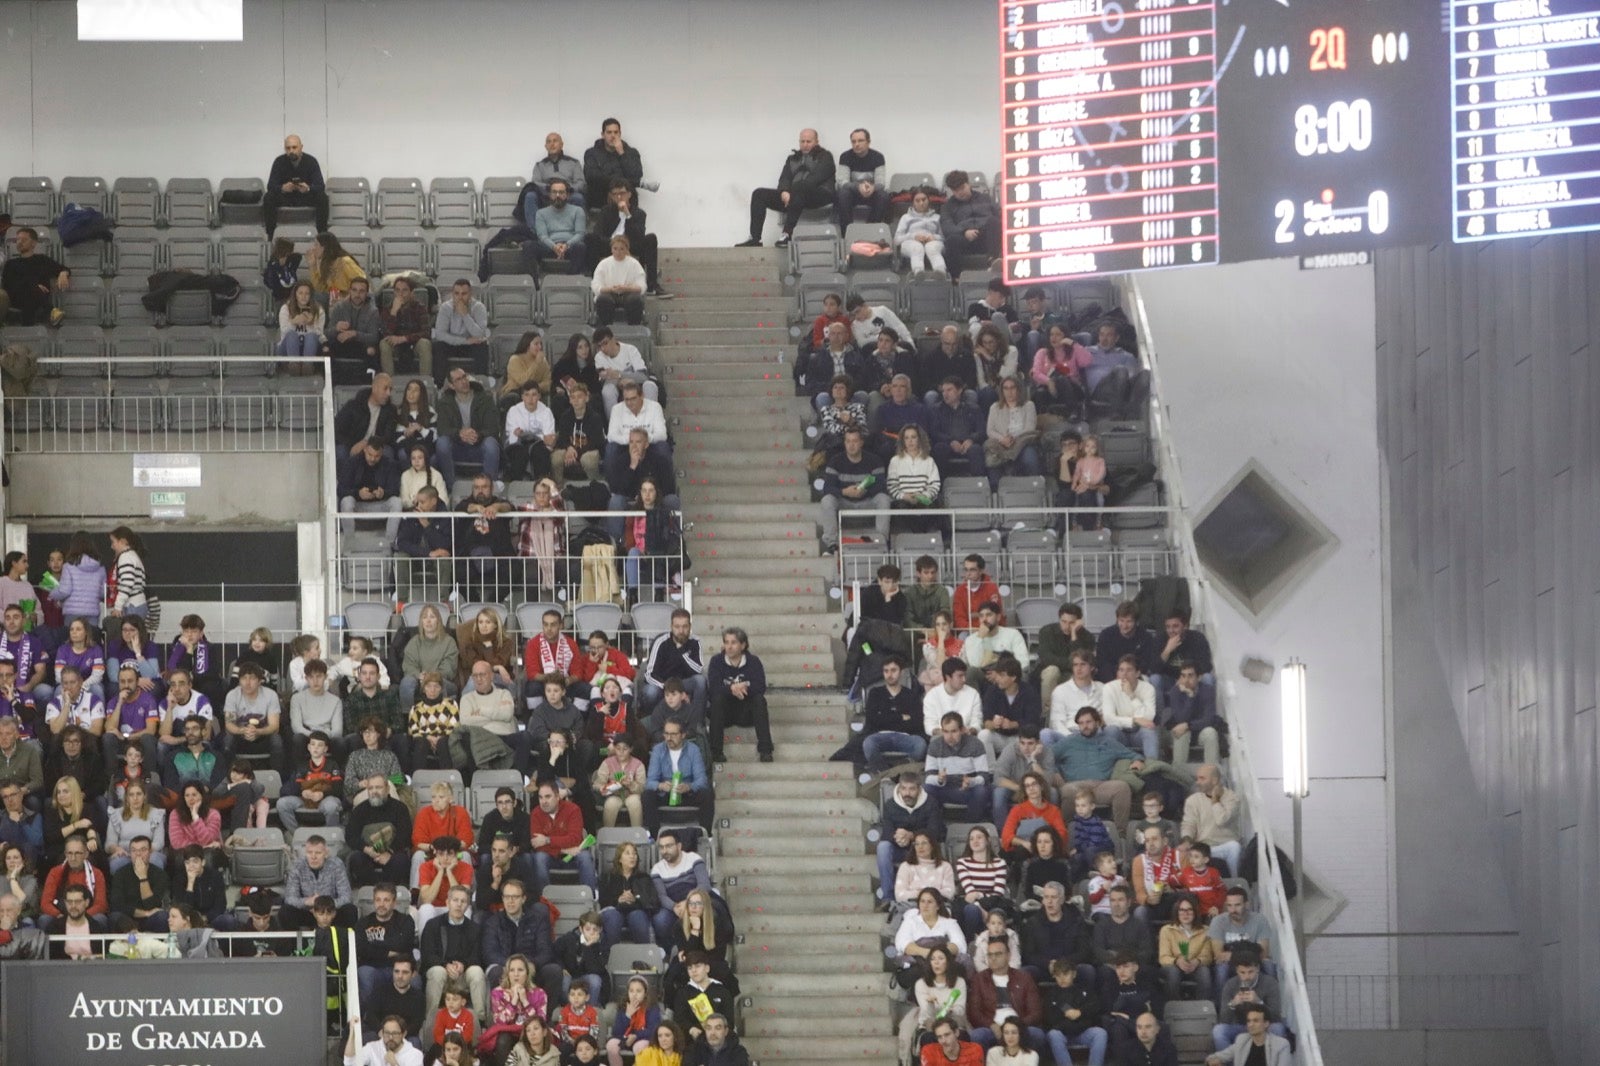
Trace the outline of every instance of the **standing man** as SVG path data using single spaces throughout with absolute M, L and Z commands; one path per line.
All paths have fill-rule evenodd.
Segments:
M 870 133 L 864 128 L 857 128 L 850 133 L 851 148 L 839 156 L 838 168 L 847 179 L 839 183 L 835 201 L 836 220 L 841 232 L 853 221 L 854 209 L 859 203 L 868 206 L 867 222 L 880 223 L 886 220 L 890 198 L 886 183 L 886 161 L 882 153 L 871 147 Z
M 803 210 L 830 205 L 834 201 L 836 165 L 832 153 L 819 146 L 817 130 L 807 128 L 800 131 L 798 148 L 786 158 L 776 188 L 756 188 L 750 196 L 750 237 L 737 247 L 758 247 L 762 245 L 761 234 L 768 209 L 783 213 L 782 237 L 775 243 L 777 247 L 786 248 Z
M 774 762 L 774 750 L 765 695 L 767 685 L 761 660 L 748 652 L 748 635 L 743 628 L 729 627 L 722 631 L 723 652 L 707 664 L 706 681 L 709 692 L 710 738 L 713 762 L 726 762 L 723 743 L 725 726 L 731 721 L 741 726 L 752 724 L 756 732 L 759 760 L 764 763 Z
M 588 203 L 599 203 L 621 181 L 632 187 L 646 187 L 652 190 L 658 186 L 653 182 L 646 185 L 643 181 L 642 160 L 638 151 L 623 140 L 619 120 L 613 117 L 603 119 L 601 135 L 583 155 L 583 176 Z
M 29 226 L 17 230 L 15 255 L 6 260 L 0 274 L 0 321 L 4 320 L 8 309 L 17 313 L 22 325 L 33 325 L 47 321 L 52 325 L 60 324 L 65 315 L 52 307 L 52 286 L 63 291 L 70 286 L 70 272 L 64 265 L 37 251 L 39 242 L 38 232 Z
M 286 206 L 310 206 L 315 210 L 316 228 L 319 233 L 328 230 L 329 206 L 324 179 L 317 159 L 305 153 L 299 135 L 290 134 L 284 140 L 284 153 L 274 160 L 267 180 L 263 204 L 264 229 L 269 242 L 273 238 L 280 209 Z

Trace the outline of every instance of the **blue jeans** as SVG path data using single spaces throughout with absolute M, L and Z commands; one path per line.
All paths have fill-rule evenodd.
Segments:
M 625 928 L 628 941 L 640 944 L 650 943 L 652 936 L 652 925 L 651 916 L 641 909 L 637 908 L 624 912 L 615 907 L 606 907 L 601 912 L 602 925 L 606 942 L 614 944 L 622 941 Z
M 1138 747 L 1142 752 L 1144 759 L 1152 761 L 1159 759 L 1160 753 L 1160 735 L 1157 729 L 1146 727 L 1135 727 L 1119 731 L 1124 742 L 1131 747 Z
M 1086 1029 L 1081 1033 L 1069 1038 L 1065 1033 L 1055 1030 L 1049 1031 L 1048 1042 L 1054 1062 L 1060 1066 L 1065 1066 L 1071 1062 L 1069 1048 L 1074 1047 L 1085 1047 L 1089 1049 L 1088 1066 L 1104 1066 L 1108 1035 L 1104 1029 L 1097 1026 Z
M 863 751 L 869 768 L 880 767 L 888 762 L 884 757 L 890 754 L 901 756 L 901 761 L 923 761 L 928 743 L 924 738 L 900 732 L 887 731 L 868 735 L 863 741 Z
M 455 464 L 457 459 L 480 463 L 484 472 L 493 480 L 498 480 L 500 473 L 500 442 L 492 437 L 485 437 L 475 444 L 468 444 L 454 438 L 441 435 L 436 443 L 435 464 L 448 487 L 453 487 L 455 480 Z
M 576 977 L 563 972 L 561 983 L 562 1000 L 565 1001 L 567 992 L 575 981 L 583 982 L 589 990 L 589 1003 L 594 1004 L 602 1004 L 601 994 L 602 978 L 596 974 L 587 974 Z
M 638 708 L 641 716 L 647 715 L 651 711 L 661 702 L 663 689 L 659 686 L 640 677 L 637 689 L 639 695 Z M 691 705 L 703 708 L 706 702 L 706 682 L 704 674 L 696 674 L 688 678 L 680 679 L 685 691 L 690 697 Z
M 287 356 L 313 356 L 318 354 L 321 349 L 323 339 L 321 335 L 308 331 L 293 331 L 283 335 L 277 345 L 277 354 Z
M 909 853 L 909 848 L 899 848 L 892 839 L 886 838 L 879 841 L 877 845 L 877 862 L 880 881 L 880 900 L 893 900 L 896 870 L 899 863 L 903 862 Z
M 536 851 L 531 854 L 538 885 L 540 891 L 550 883 L 552 866 L 559 864 L 562 868 L 576 868 L 580 883 L 594 891 L 598 888 L 593 856 L 589 851 L 579 852 L 569 863 L 554 859 L 546 852 Z
M 1212 1037 L 1215 1051 L 1220 1052 L 1227 1050 L 1240 1035 L 1247 1031 L 1244 1025 L 1233 1023 L 1220 1023 L 1212 1027 Z M 1268 1027 L 1269 1032 L 1287 1040 L 1288 1032 L 1285 1026 L 1279 1022 L 1271 1022 Z
M 986 781 L 965 788 L 952 784 L 940 785 L 936 783 L 925 783 L 925 789 L 934 803 L 965 803 L 968 822 L 982 822 L 991 811 L 991 785 Z

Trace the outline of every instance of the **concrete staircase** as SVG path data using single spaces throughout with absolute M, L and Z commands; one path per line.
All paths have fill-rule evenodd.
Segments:
M 729 730 L 726 762 L 716 773 L 720 865 L 740 938 L 736 958 L 744 997 L 745 1044 L 756 1061 L 794 1066 L 895 1061 L 878 933 L 884 918 L 873 909 L 870 857 L 863 852 L 863 831 L 876 812 L 858 796 L 850 765 L 825 761 L 848 735 L 848 710 L 835 685 L 841 624 L 836 603 L 826 595 L 833 562 L 820 556 L 800 428 L 806 404 L 793 393 L 785 315 L 792 301 L 781 291 L 779 256 L 765 249 L 662 251 L 662 283 L 678 297 L 660 307 L 657 353 L 666 375 L 690 557 L 696 630 L 710 655 L 726 625 L 743 626 L 766 667 L 776 762 L 758 763 L 752 730 Z

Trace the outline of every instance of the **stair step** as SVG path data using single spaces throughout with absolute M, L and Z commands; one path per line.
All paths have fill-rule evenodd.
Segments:
M 785 319 L 791 305 L 785 300 L 785 306 L 774 306 L 778 302 L 767 299 L 739 301 L 737 307 L 728 307 L 724 302 L 690 298 L 686 298 L 661 305 L 655 325 L 662 331 L 679 328 L 750 328 L 782 331 L 788 344 L 795 340 L 789 335 Z M 702 308 L 680 306 L 686 303 L 703 303 L 707 305 Z
M 825 759 L 844 743 L 842 736 L 838 739 L 822 742 L 786 742 L 773 739 L 779 757 L 790 757 L 810 759 Z M 749 737 L 749 744 L 741 743 L 742 738 L 736 739 L 730 734 L 724 752 L 730 765 L 757 761 L 758 757 L 753 734 Z
M 887 989 L 888 975 L 884 972 L 881 951 L 831 959 L 824 955 L 808 954 L 785 954 L 780 951 L 759 952 L 741 947 L 737 961 L 742 988 L 745 977 L 796 978 L 813 987 L 827 987 L 827 982 L 818 980 L 818 975 L 826 975 L 830 980 L 836 976 L 852 980 L 863 979 L 872 985 L 872 995 L 883 996 Z
M 730 348 L 735 349 L 759 349 L 771 353 L 774 359 L 779 348 L 793 353 L 795 347 L 784 323 L 778 322 L 763 326 L 749 325 L 736 325 L 730 326 L 688 322 L 662 325 L 657 333 L 656 346 L 658 351 L 671 347 L 696 347 L 710 349 Z
M 827 815 L 815 812 L 801 804 L 790 817 L 774 816 L 750 816 L 728 817 L 729 826 L 719 829 L 720 843 L 779 837 L 798 838 L 802 842 L 811 839 L 832 841 L 849 838 L 853 833 L 858 849 L 863 838 L 863 819 L 858 815 Z M 803 810 L 804 817 L 794 816 Z
M 703 398 L 737 400 L 741 402 L 793 397 L 792 386 L 786 376 L 775 377 L 758 375 L 750 378 L 700 379 L 673 386 L 672 402 Z
M 849 730 L 842 713 L 833 724 L 817 724 L 809 721 L 791 722 L 774 719 L 771 725 L 771 731 L 775 744 L 812 744 L 833 743 L 836 748 L 839 742 L 833 738 Z M 728 729 L 727 736 L 732 742 L 742 743 L 748 741 L 753 742 L 754 730 L 750 727 L 736 727 Z M 786 749 L 786 755 L 795 758 L 800 757 L 791 749 Z
M 721 595 L 745 592 L 756 594 L 785 594 L 823 596 L 827 594 L 827 584 L 823 579 L 815 577 L 796 578 L 779 575 L 770 577 L 758 577 L 754 576 L 701 578 L 695 582 L 696 597 L 714 598 Z
M 876 910 L 871 896 L 863 892 L 856 898 L 842 900 L 811 892 L 790 894 L 785 896 L 766 895 L 758 897 L 747 897 L 735 891 L 732 909 L 738 919 L 740 930 L 746 930 L 746 923 L 767 917 L 786 916 L 804 916 L 815 924 L 817 915 L 866 915 L 874 917 L 877 925 L 884 925 L 884 915 Z M 830 924 L 829 928 L 845 928 Z M 753 930 L 760 926 L 748 926 Z
M 692 542 L 701 542 L 717 540 L 764 540 L 781 539 L 785 540 L 804 539 L 815 541 L 816 535 L 815 528 L 799 531 L 793 521 L 753 521 L 697 523 L 688 533 L 686 539 Z
M 876 875 L 876 857 L 866 854 L 864 840 L 857 854 L 828 854 L 815 856 L 773 855 L 767 856 L 733 855 L 718 857 L 718 876 L 763 875 L 783 876 L 790 879 L 833 874 Z M 791 798 L 795 795 L 793 782 L 788 782 Z M 811 798 L 812 793 L 808 791 L 806 798 Z
M 789 1014 L 777 1015 L 762 1015 L 747 1011 L 744 1016 L 745 1033 L 750 1037 L 767 1036 L 792 1039 L 812 1036 L 824 1023 L 828 1032 L 836 1038 L 852 1036 L 870 1038 L 885 1031 L 889 1022 L 886 1000 L 872 1015 L 835 1016 L 825 1018 L 797 1016 Z
M 660 251 L 658 263 L 661 268 L 716 268 L 734 264 L 760 266 L 775 277 L 786 265 L 788 260 L 783 250 L 767 246 L 744 247 L 685 247 L 665 248 Z
M 808 501 L 803 504 L 757 501 L 741 503 L 705 503 L 692 499 L 684 504 L 685 518 L 698 526 L 704 523 L 719 521 L 732 522 L 752 521 L 801 523 L 814 521 L 817 509 Z
M 741 971 L 740 978 L 741 994 L 749 995 L 759 1003 L 766 997 L 787 996 L 802 997 L 822 1003 L 829 1003 L 840 993 L 850 994 L 852 998 L 867 999 L 875 995 L 882 997 L 885 990 L 885 983 L 881 974 L 863 973 L 840 977 L 837 982 L 818 982 L 813 975 L 801 974 L 771 973 L 747 974 Z M 802 1008 L 806 1014 L 813 1013 L 815 1004 L 809 1001 Z M 747 1008 L 745 1017 L 750 1016 Z
M 716 781 L 716 792 L 719 803 L 724 796 L 731 798 L 780 798 L 793 802 L 801 790 L 794 779 L 760 778 L 740 776 L 738 780 L 729 779 L 742 774 L 745 768 L 742 764 L 736 768 L 730 768 Z M 852 776 L 812 784 L 805 792 L 805 799 L 849 799 L 858 797 L 858 785 Z M 848 771 L 850 766 L 840 763 L 841 767 Z M 756 764 L 756 766 L 779 765 L 779 764 Z
M 887 1063 L 894 1062 L 898 1047 L 895 1038 L 888 1034 L 886 1023 L 883 1037 L 812 1035 L 804 1040 L 796 1040 L 791 1037 L 757 1037 L 745 1042 L 753 1060 L 764 1063 L 781 1061 L 786 1066 L 836 1066 L 840 1064 Z M 818 1027 L 817 1033 L 827 1033 L 826 1027 Z
M 857 832 L 848 836 L 819 838 L 786 838 L 760 837 L 725 839 L 719 843 L 719 855 L 726 857 L 762 857 L 782 855 L 803 855 L 807 857 L 852 856 L 862 852 L 864 836 Z
M 754 485 L 731 483 L 718 485 L 696 484 L 689 497 L 699 505 L 713 505 L 719 503 L 739 503 L 750 499 Z M 814 508 L 816 504 L 811 498 L 811 487 L 800 479 L 792 478 L 785 484 L 774 484 L 761 489 L 761 495 L 770 502 L 782 502 L 808 505 Z
M 671 415 L 685 422 L 702 419 L 719 419 L 732 413 L 724 398 L 706 397 L 680 398 L 674 394 L 671 399 Z M 802 398 L 786 397 L 776 397 L 770 400 L 742 406 L 739 412 L 747 416 L 757 416 L 769 419 L 774 426 L 784 419 L 792 418 L 802 426 L 809 421 L 800 406 L 806 402 Z
M 759 997 L 747 992 L 741 981 L 741 995 L 747 995 L 754 1001 L 744 1008 L 743 1016 L 746 1021 L 757 1018 L 770 1019 L 789 1016 L 818 1019 L 834 1015 L 843 1018 L 877 1018 L 881 1024 L 887 1019 L 888 1003 L 882 996 L 875 1002 L 858 995 L 850 995 L 839 989 L 819 988 L 804 997 L 805 1002 L 790 1008 L 780 997 L 768 994 Z
M 749 300 L 785 296 L 780 283 L 755 277 L 742 279 L 734 275 L 718 278 L 675 277 L 663 274 L 661 281 L 665 287 L 679 297 L 716 297 L 726 304 L 742 304 Z
M 745 934 L 737 949 L 741 971 L 746 956 L 762 953 L 785 956 L 812 955 L 834 953 L 837 961 L 849 954 L 877 955 L 881 966 L 882 955 L 880 938 L 876 932 L 838 933 L 818 932 L 813 922 L 809 932 Z
M 679 386 L 694 387 L 697 383 L 732 380 L 764 380 L 778 383 L 789 395 L 793 395 L 792 368 L 786 364 L 779 364 L 775 356 L 761 366 L 711 361 L 701 362 L 695 354 L 687 349 L 676 350 L 677 362 L 671 362 L 661 357 L 662 365 L 668 367 L 673 381 Z
M 739 932 L 749 940 L 763 935 L 792 933 L 802 935 L 824 928 L 831 934 L 862 933 L 879 936 L 885 924 L 885 914 L 867 908 L 863 913 L 839 914 L 825 923 L 819 923 L 816 915 L 803 913 L 782 914 L 771 911 L 749 914 L 738 925 Z
M 794 798 L 760 798 L 726 799 L 719 794 L 716 806 L 716 815 L 731 819 L 785 817 L 797 817 L 803 812 L 804 817 L 830 817 L 847 816 L 869 821 L 877 817 L 877 811 L 868 800 L 837 798 L 799 804 Z M 821 890 L 808 879 L 803 887 L 809 892 Z
M 838 574 L 838 564 L 834 558 L 818 556 L 808 559 L 796 559 L 775 565 L 768 562 L 730 556 L 706 561 L 696 558 L 693 574 L 703 579 L 735 579 L 740 577 L 779 576 L 823 581 Z M 699 490 L 691 490 L 696 498 Z

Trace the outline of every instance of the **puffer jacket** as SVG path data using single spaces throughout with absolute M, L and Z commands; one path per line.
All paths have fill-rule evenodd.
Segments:
M 86 617 L 97 621 L 102 612 L 107 580 L 105 567 L 99 561 L 85 555 L 76 563 L 68 563 L 63 566 L 58 586 L 50 592 L 51 599 L 62 603 L 62 615 L 67 618 Z

